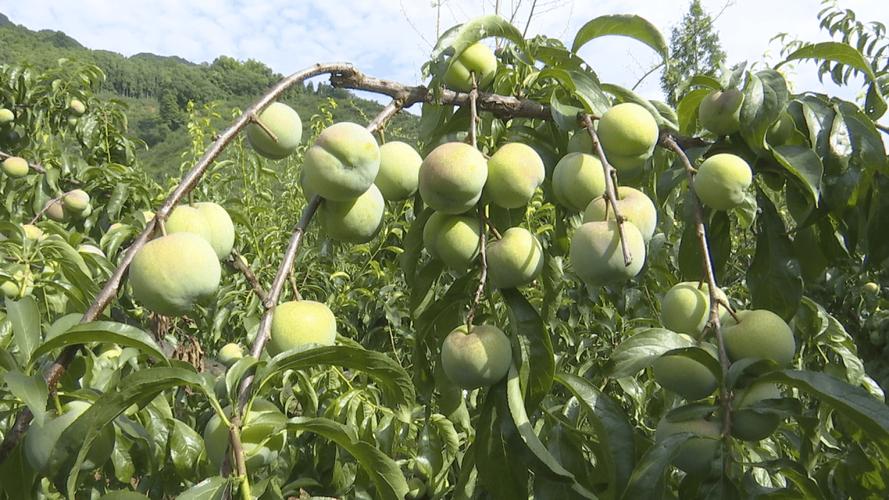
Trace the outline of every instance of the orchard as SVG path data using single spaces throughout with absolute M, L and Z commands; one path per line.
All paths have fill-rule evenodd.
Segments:
M 160 186 L 139 169 L 122 104 L 97 95 L 105 74 L 97 67 L 67 59 L 44 71 L 13 65 L 0 65 L 0 234 L 0 285 L 6 300 L 0 316 L 0 497 L 5 498 L 628 498 L 886 498 L 889 494 L 889 415 L 880 381 L 865 372 L 863 345 L 881 358 L 889 287 L 889 165 L 883 136 L 889 71 L 874 47 L 889 47 L 884 31 L 858 44 L 855 37 L 791 48 L 776 67 L 740 65 L 689 79 L 676 106 L 643 97 L 625 86 L 602 82 L 578 50 L 600 36 L 631 37 L 668 62 L 669 46 L 653 24 L 635 15 L 606 15 L 586 22 L 568 47 L 554 37 L 529 37 L 498 15 L 479 18 L 444 31 L 425 66 L 427 86 L 410 86 L 366 74 L 350 63 L 318 64 L 284 78 L 219 132 L 197 112 L 190 115 L 181 178 Z M 334 122 L 328 108 L 303 117 L 281 100 L 290 87 L 320 76 L 336 88 L 369 91 L 392 100 L 366 123 Z M 787 63 L 812 58 L 833 73 L 861 75 L 866 89 L 860 104 L 790 86 L 782 71 Z M 386 140 L 391 117 L 408 108 L 420 108 L 419 144 Z

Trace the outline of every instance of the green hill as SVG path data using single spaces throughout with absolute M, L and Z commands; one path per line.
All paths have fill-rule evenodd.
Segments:
M 189 147 L 189 139 L 183 128 L 186 122 L 189 102 L 197 108 L 214 102 L 221 117 L 214 120 L 216 127 L 223 128 L 230 122 L 232 108 L 244 109 L 282 76 L 261 62 L 253 60 L 241 61 L 225 56 L 219 56 L 211 63 L 196 64 L 179 57 L 142 53 L 127 57 L 111 51 L 89 49 L 62 32 L 49 30 L 34 31 L 14 23 L 0 12 L 0 62 L 24 63 L 40 68 L 54 65 L 61 58 L 75 59 L 100 66 L 107 77 L 100 96 L 122 100 L 127 106 L 131 136 L 145 142 L 146 148 L 138 154 L 142 166 L 155 177 L 161 179 L 178 170 L 180 153 Z M 332 97 L 338 104 L 331 110 L 335 121 L 365 122 L 383 108 L 377 102 L 356 97 L 348 91 L 333 88 L 324 83 L 296 86 L 281 99 L 292 106 L 306 122 Z M 415 143 L 418 120 L 415 116 L 402 113 L 391 123 L 388 137 Z

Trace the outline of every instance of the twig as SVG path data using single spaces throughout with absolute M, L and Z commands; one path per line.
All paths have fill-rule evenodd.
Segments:
M 726 351 L 723 336 L 720 328 L 719 309 L 721 304 L 727 305 L 717 294 L 717 285 L 710 254 L 704 221 L 703 209 L 697 196 L 691 188 L 695 173 L 695 170 L 684 151 L 669 134 L 663 134 L 660 138 L 660 145 L 672 151 L 678 155 L 685 168 L 689 185 L 697 239 L 701 250 L 703 267 L 709 294 L 710 306 L 709 317 L 703 333 L 714 332 L 717 342 L 719 359 L 722 370 L 722 375 L 720 383 L 720 403 L 722 412 L 723 428 L 723 470 L 728 473 L 731 429 L 731 403 L 732 397 L 727 386 L 727 375 L 730 364 Z
M 481 269 L 478 286 L 466 317 L 467 332 L 471 331 L 477 308 L 484 293 L 487 277 L 486 234 L 487 224 L 484 204 L 478 205 L 479 226 L 480 230 L 479 235 L 479 248 L 481 264 Z M 469 94 L 470 127 L 468 137 L 470 145 L 477 149 L 477 103 L 478 91 L 476 78 L 474 73 L 470 73 L 472 87 Z
M 237 270 L 242 273 L 259 299 L 263 302 L 267 299 L 267 294 L 260 284 L 258 279 L 250 267 L 243 261 L 240 253 L 234 248 L 228 259 L 228 263 Z
M 84 323 L 95 320 L 115 298 L 126 270 L 139 250 L 145 245 L 154 231 L 158 221 L 165 219 L 174 206 L 195 187 L 213 162 L 249 122 L 251 114 L 263 109 L 290 87 L 307 79 L 318 75 L 331 73 L 345 75 L 358 72 L 350 63 L 333 63 L 331 64 L 317 64 L 289 76 L 279 82 L 241 115 L 238 120 L 219 136 L 217 140 L 209 147 L 191 170 L 183 177 L 175 190 L 171 193 L 155 215 L 124 254 L 117 268 L 97 296 L 81 320 Z M 17 444 L 28 427 L 33 416 L 29 409 L 25 408 L 17 415 L 12 431 L 5 436 L 0 448 L 0 464 L 2 464 Z M 81 346 L 73 345 L 65 348 L 45 372 L 44 378 L 51 393 Z
M 249 118 L 250 122 L 255 124 L 258 126 L 276 143 L 278 142 L 278 138 L 276 134 L 266 125 L 262 121 L 257 113 L 252 112 Z
M 580 116 L 581 123 L 586 129 L 590 136 L 594 150 L 602 164 L 606 189 L 605 196 L 607 203 L 606 207 L 610 205 L 614 213 L 614 218 L 618 226 L 618 230 L 625 266 L 629 266 L 632 262 L 632 256 L 628 246 L 624 228 L 625 219 L 621 214 L 617 202 L 617 198 L 614 179 L 616 178 L 616 171 L 610 163 L 608 162 L 596 132 L 593 126 L 592 119 L 589 115 L 581 113 Z
M 42 209 L 37 212 L 34 217 L 30 220 L 29 224 L 35 224 L 45 213 L 51 207 L 55 204 L 61 203 L 62 198 L 68 193 L 64 193 L 48 201 Z
M 42 174 L 46 173 L 46 168 L 41 165 L 37 163 L 27 162 L 29 167 L 37 172 Z M 11 157 L 16 156 L 7 153 L 3 151 L 0 151 L 0 160 L 4 160 Z
M 253 498 L 251 492 L 249 477 L 246 466 L 245 456 L 239 430 L 241 425 L 240 419 L 238 415 L 232 415 L 231 424 L 229 428 L 229 435 L 232 448 L 232 452 L 235 458 L 236 467 L 236 471 L 241 481 L 241 491 L 242 499 L 249 500 Z
M 889 126 L 878 123 L 874 123 L 875 127 L 879 130 L 884 133 L 889 134 Z

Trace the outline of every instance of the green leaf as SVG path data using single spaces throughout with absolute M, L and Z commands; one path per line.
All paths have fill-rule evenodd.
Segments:
M 555 366 L 555 361 L 552 343 L 549 332 L 545 328 L 542 318 L 534 308 L 520 292 L 514 289 L 502 289 L 501 293 L 508 308 L 508 316 L 510 325 L 515 334 L 512 338 L 519 354 L 517 358 L 520 368 L 519 373 L 527 411 L 533 411 L 549 391 L 552 385 Z
M 204 480 L 177 496 L 177 500 L 221 500 L 226 497 L 226 493 L 230 485 L 238 478 L 232 477 L 227 478 L 219 476 L 214 476 Z
M 171 430 L 169 442 L 170 456 L 177 473 L 183 478 L 191 478 L 196 471 L 196 467 L 202 454 L 204 454 L 204 441 L 201 436 L 185 423 L 177 419 L 169 419 L 171 426 Z
M 591 20 L 579 29 L 572 45 L 572 51 L 576 53 L 584 45 L 591 40 L 601 36 L 612 35 L 629 37 L 637 40 L 647 45 L 660 55 L 665 64 L 670 56 L 667 44 L 659 30 L 651 23 L 640 16 L 632 15 L 617 15 L 601 16 Z
M 344 425 L 329 419 L 324 418 L 294 417 L 288 421 L 287 428 L 291 430 L 312 432 L 334 442 L 349 453 L 355 458 L 375 484 L 379 498 L 392 499 L 403 499 L 409 490 L 406 480 L 397 463 L 377 448 L 364 441 L 360 441 L 352 430 Z
M 758 203 L 761 213 L 757 223 L 757 240 L 755 254 L 746 275 L 753 309 L 769 309 L 786 320 L 790 319 L 797 310 L 802 296 L 803 286 L 799 263 L 794 254 L 792 243 L 787 234 L 784 224 L 773 203 L 762 191 L 758 190 Z
M 34 352 L 33 359 L 35 360 L 42 355 L 67 346 L 85 344 L 93 342 L 106 343 L 115 343 L 123 346 L 135 348 L 161 361 L 168 363 L 166 356 L 150 335 L 142 330 L 126 324 L 109 321 L 95 321 L 87 323 L 78 324 L 64 332 L 49 339 L 37 348 Z
M 88 409 L 82 414 L 62 433 L 50 457 L 49 471 L 68 470 L 67 490 L 69 498 L 75 497 L 79 470 L 93 442 L 104 428 L 112 423 L 114 419 L 133 404 L 149 401 L 165 390 L 183 385 L 199 390 L 206 396 L 217 413 L 222 413 L 222 409 L 206 379 L 199 374 L 183 368 L 156 367 L 141 370 L 132 374 L 121 381 L 117 391 L 104 394 Z
M 529 477 L 527 449 L 521 439 L 510 415 L 506 398 L 505 379 L 488 390 L 475 425 L 476 437 L 473 445 L 475 465 L 478 471 L 478 480 L 488 494 L 495 498 L 514 499 L 527 497 Z
M 412 405 L 415 401 L 415 392 L 410 376 L 398 362 L 386 355 L 378 352 L 350 346 L 334 345 L 336 346 L 310 347 L 304 350 L 293 350 L 282 353 L 271 359 L 267 365 L 257 370 L 255 392 L 259 391 L 276 376 L 286 370 L 299 370 L 322 365 L 333 365 L 361 371 L 371 377 L 380 387 L 391 405 Z
M 483 39 L 491 37 L 497 37 L 504 38 L 515 43 L 520 50 L 527 52 L 526 43 L 520 31 L 505 19 L 496 15 L 487 15 L 472 20 L 461 25 L 457 25 L 442 34 L 432 52 L 431 57 L 433 64 L 437 67 L 436 74 L 442 75 L 466 48 Z
M 719 282 L 731 257 L 731 220 L 725 211 L 713 211 L 709 223 L 705 222 L 705 227 L 713 268 Z M 679 268 L 684 279 L 690 281 L 704 279 L 703 259 L 700 242 L 697 236 L 695 221 L 691 215 L 687 214 L 679 250 Z M 690 190 L 687 196 L 691 197 Z
M 670 330 L 662 328 L 648 328 L 638 330 L 616 347 L 611 357 L 614 367 L 610 376 L 617 378 L 633 376 L 639 371 L 650 366 L 656 359 L 666 352 L 675 349 L 694 346 L 694 341 L 690 337 L 681 335 Z
M 864 74 L 871 85 L 868 95 L 868 100 L 870 104 L 869 116 L 875 119 L 880 117 L 887 110 L 887 105 L 880 91 L 876 75 L 868 62 L 858 49 L 842 42 L 822 42 L 804 46 L 789 54 L 786 59 L 776 66 L 776 69 L 782 65 L 794 60 L 811 59 L 836 62 L 853 68 Z
M 24 455 L 24 445 L 22 440 L 17 445 L 0 465 L 0 494 L 5 493 L 5 498 L 20 500 L 31 500 L 39 497 L 34 494 L 35 489 L 33 486 L 37 477 L 36 473 L 28 463 Z M 40 498 L 46 498 L 42 496 Z
M 549 476 L 573 483 L 572 489 L 585 498 L 597 498 L 577 482 L 573 474 L 556 461 L 536 435 L 526 413 L 520 385 L 518 372 L 513 363 L 508 374 L 506 387 L 508 408 L 520 437 L 531 454 L 535 459 L 535 471 L 543 470 Z
M 7 298 L 5 303 L 8 317 L 11 322 L 13 331 L 13 338 L 18 348 L 18 356 L 20 364 L 27 364 L 29 360 L 37 356 L 32 353 L 41 339 L 40 316 L 36 301 L 33 297 L 27 296 L 18 301 Z
M 599 459 L 609 473 L 609 489 L 615 493 L 614 497 L 625 489 L 635 465 L 635 443 L 634 430 L 622 408 L 606 394 L 599 390 L 587 380 L 572 374 L 561 373 L 556 376 L 556 380 L 568 389 L 587 411 L 587 415 L 593 425 L 599 442 L 598 447 L 601 452 Z
M 631 476 L 627 487 L 622 496 L 623 499 L 630 500 L 645 498 L 663 498 L 665 483 L 665 472 L 678 452 L 680 447 L 689 439 L 696 435 L 684 432 L 671 435 L 662 440 L 655 443 L 644 455 Z
M 679 125 L 666 119 L 650 101 L 635 92 L 631 90 L 615 84 L 603 83 L 601 86 L 604 91 L 618 98 L 623 102 L 632 102 L 640 105 L 648 110 L 657 123 L 660 129 L 668 129 L 675 132 L 679 130 Z
M 786 107 L 789 99 L 789 92 L 783 76 L 774 70 L 765 70 L 750 75 L 743 90 L 744 97 L 740 113 L 741 134 L 745 139 L 748 145 L 756 151 L 762 151 L 765 147 L 765 137 L 768 130 Z
M 835 411 L 855 422 L 858 426 L 886 450 L 889 450 L 889 414 L 884 403 L 878 400 L 861 387 L 854 386 L 825 373 L 796 370 L 784 370 L 766 375 L 763 379 L 788 385 L 807 393 L 828 405 Z
M 107 493 L 100 498 L 100 500 L 150 500 L 150 497 L 138 492 L 133 491 L 121 490 L 113 491 Z
M 577 114 L 584 112 L 584 109 L 568 104 L 562 102 L 558 96 L 558 92 L 553 92 L 550 99 L 550 109 L 553 120 L 561 131 L 567 131 L 578 129 Z
M 412 223 L 403 241 L 403 247 L 405 251 L 398 257 L 407 283 L 412 289 L 415 285 L 416 273 L 416 269 L 423 247 L 423 228 L 430 215 L 434 212 L 432 209 L 427 207 L 418 214 L 416 218 Z
M 677 105 L 677 111 L 679 130 L 682 134 L 689 135 L 693 135 L 697 130 L 697 123 L 698 111 L 700 104 L 706 96 L 710 94 L 711 90 L 707 89 L 696 89 L 687 93 Z
M 817 205 L 821 194 L 821 183 L 823 171 L 823 166 L 821 160 L 814 151 L 805 146 L 783 145 L 772 148 L 773 154 L 777 162 L 785 168 L 805 189 L 812 198 L 813 203 Z
M 2 377 L 7 386 L 8 390 L 16 397 L 25 403 L 31 411 L 35 422 L 38 426 L 42 426 L 45 418 L 47 401 L 49 396 L 48 390 L 45 382 L 41 374 L 36 373 L 31 376 L 26 375 L 19 371 L 10 371 L 2 375 Z

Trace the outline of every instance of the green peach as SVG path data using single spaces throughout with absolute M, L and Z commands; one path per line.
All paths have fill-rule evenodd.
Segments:
M 688 474 L 693 475 L 705 475 L 710 471 L 711 463 L 720 445 L 721 429 L 720 425 L 714 421 L 699 419 L 677 422 L 671 422 L 664 418 L 658 423 L 655 435 L 656 441 L 661 441 L 674 434 L 689 432 L 697 436 L 689 439 L 679 447 L 678 453 L 673 460 L 674 465 Z
M 188 205 L 178 205 L 170 213 L 166 221 L 165 227 L 168 234 L 173 234 L 186 232 L 196 234 L 209 243 L 212 241 L 212 231 L 203 213 L 194 206 Z
M 657 224 L 657 212 L 654 204 L 649 197 L 639 190 L 625 186 L 618 186 L 617 191 L 617 204 L 622 217 L 635 225 L 642 235 L 645 242 L 648 243 L 653 235 Z M 596 198 L 589 203 L 584 211 L 583 222 L 594 222 L 608 220 L 614 220 L 614 212 L 603 195 Z
M 475 73 L 478 88 L 485 89 L 492 83 L 497 69 L 497 60 L 492 50 L 479 41 L 468 47 L 457 57 L 450 64 L 444 76 L 445 85 L 454 90 L 467 92 L 471 90 L 471 72 Z
M 740 113 L 744 96 L 738 89 L 728 89 L 723 91 L 714 91 L 704 97 L 699 106 L 699 122 L 705 129 L 717 135 L 728 135 L 738 131 L 740 126 Z
M 683 356 L 666 354 L 659 357 L 652 365 L 652 372 L 656 381 L 664 388 L 676 393 L 690 401 L 698 400 L 709 396 L 716 390 L 717 380 L 710 370 L 704 365 L 697 361 Z M 716 348 L 710 344 L 703 344 L 700 346 L 710 353 L 716 360 Z
M 589 132 L 585 129 L 581 128 L 573 133 L 569 139 L 567 146 L 567 151 L 570 153 L 574 152 L 595 155 L 597 153 L 593 150 L 592 141 Z
M 286 431 L 284 427 L 287 421 L 286 416 L 271 402 L 261 399 L 255 399 L 243 420 L 241 431 L 241 438 L 248 472 L 255 472 L 260 468 L 270 464 L 276 460 L 279 452 L 283 449 L 286 442 Z M 214 470 L 219 469 L 223 462 L 229 443 L 229 430 L 223 423 L 218 414 L 214 414 L 207 423 L 203 435 L 207 457 Z M 232 406 L 226 406 L 223 411 L 227 417 L 231 418 Z
M 632 260 L 628 267 L 624 262 L 618 224 L 614 221 L 586 222 L 576 230 L 571 240 L 569 254 L 570 261 L 575 273 L 586 283 L 592 285 L 600 285 L 611 282 L 624 281 L 637 275 L 643 267 L 646 253 L 644 239 L 634 224 L 630 222 L 624 222 L 624 231 Z
M 493 385 L 505 376 L 512 362 L 512 353 L 509 339 L 500 329 L 492 325 L 477 325 L 467 329 L 466 325 L 461 325 L 452 331 L 445 339 L 441 349 L 442 367 L 447 377 L 454 383 L 464 389 L 473 389 Z
M 44 239 L 45 235 L 42 229 L 32 224 L 23 224 L 22 228 L 26 238 L 30 240 L 34 240 L 36 241 Z
M 499 288 L 515 288 L 530 283 L 539 276 L 543 268 L 543 253 L 541 245 L 537 238 L 528 230 L 520 227 L 512 227 L 504 232 L 501 239 L 491 242 L 487 249 L 488 278 L 492 286 Z
M 33 276 L 29 266 L 19 263 L 13 263 L 8 265 L 3 271 L 11 277 L 7 279 L 0 276 L 0 290 L 6 298 L 15 299 L 29 295 L 33 289 Z
M 451 215 L 435 212 L 428 219 L 423 230 L 423 238 L 424 246 L 432 257 L 440 260 L 449 268 L 460 271 L 465 270 L 478 255 L 480 247 L 480 225 L 478 220 L 472 216 Z
M 651 157 L 651 153 L 643 153 L 643 154 L 631 156 L 611 155 L 607 155 L 606 157 L 610 164 L 619 172 L 630 172 L 638 170 L 644 166 L 646 161 Z
M 189 232 L 169 234 L 148 242 L 136 254 L 129 269 L 129 278 L 135 300 L 154 312 L 169 316 L 178 316 L 190 312 L 197 303 L 202 302 L 214 296 L 219 286 L 221 278 L 221 268 L 215 252 L 206 239 Z
M 0 108 L 0 125 L 4 125 L 11 122 L 15 121 L 15 114 L 10 109 L 4 108 Z
M 82 115 L 86 112 L 86 107 L 83 102 L 78 99 L 72 99 L 69 103 L 69 110 L 74 114 L 78 116 Z
M 48 200 L 44 206 L 44 214 L 49 218 L 57 222 L 64 222 L 68 220 L 68 215 L 61 200 Z
M 407 199 L 417 191 L 420 166 L 423 160 L 414 148 L 403 142 L 393 141 L 380 145 L 380 168 L 374 182 L 387 201 L 395 201 Z
M 733 362 L 745 358 L 755 358 L 770 359 L 782 366 L 788 365 L 794 357 L 796 346 L 792 330 L 780 316 L 768 310 L 746 310 L 736 312 L 737 320 L 726 318 L 726 324 L 721 326 L 726 350 L 729 357 Z
M 353 243 L 366 243 L 374 238 L 382 226 L 385 209 L 385 201 L 380 191 L 375 185 L 371 185 L 367 191 L 354 200 L 344 201 L 334 201 L 325 199 L 318 209 L 321 222 L 327 235 L 333 239 L 344 242 Z
M 873 282 L 866 282 L 862 287 L 862 291 L 865 295 L 874 296 L 879 295 L 880 291 L 880 287 L 877 283 Z
M 340 122 L 325 128 L 306 153 L 302 170 L 302 182 L 305 189 L 326 199 L 337 201 L 346 201 L 355 199 L 368 190 L 377 176 L 380 166 L 380 150 L 374 137 L 365 127 L 349 122 Z
M 661 303 L 661 320 L 664 327 L 675 332 L 687 334 L 699 339 L 709 317 L 710 304 L 708 288 L 706 284 L 699 288 L 698 282 L 680 282 L 672 287 L 665 295 Z
M 524 144 L 518 143 L 507 143 L 499 148 L 487 162 L 488 176 L 484 189 L 491 202 L 503 208 L 518 208 L 527 204 L 543 181 L 546 173 L 543 161 L 534 149 Z
M 80 189 L 76 189 L 66 193 L 62 198 L 62 202 L 65 210 L 70 213 L 74 213 L 79 214 L 84 212 L 90 205 L 90 196 L 84 191 Z
M 552 180 L 553 192 L 557 202 L 566 208 L 573 211 L 581 211 L 585 209 L 592 199 L 605 193 L 605 184 L 604 171 L 600 160 L 592 155 L 581 153 L 569 153 L 558 162 L 554 170 Z
M 480 198 L 488 176 L 487 162 L 482 154 L 475 148 L 465 143 L 451 142 L 437 147 L 425 158 L 420 167 L 418 187 L 423 201 L 437 211 L 446 214 L 459 214 L 465 212 L 474 206 Z
M 218 351 L 218 358 L 221 363 L 229 367 L 242 358 L 243 358 L 243 351 L 240 345 L 233 343 L 227 343 Z
M 29 169 L 28 163 L 24 158 L 12 156 L 5 159 L 0 165 L 0 167 L 6 175 L 12 178 L 20 178 L 28 175 Z
M 720 153 L 708 158 L 702 163 L 694 177 L 693 188 L 702 203 L 716 210 L 729 210 L 738 206 L 744 201 L 746 191 L 752 183 L 752 171 L 746 161 L 736 155 L 725 153 Z
M 334 344 L 337 332 L 337 325 L 335 316 L 325 304 L 309 300 L 299 300 L 282 303 L 275 308 L 272 319 L 271 328 L 271 335 L 267 348 L 270 355 L 274 356 L 295 348 L 311 344 L 318 344 L 324 346 L 329 346 Z
M 745 409 L 761 401 L 769 399 L 777 399 L 782 397 L 781 391 L 775 383 L 757 383 L 735 393 L 732 403 L 732 436 L 745 441 L 758 441 L 764 439 L 773 433 L 781 423 L 780 416 L 770 413 L 759 413 L 751 409 Z
M 255 123 L 249 124 L 246 129 L 246 135 L 249 143 L 257 153 L 267 158 L 275 160 L 283 159 L 295 151 L 301 142 L 302 130 L 302 122 L 297 112 L 285 104 L 274 102 L 267 106 L 259 115 L 259 121 L 274 134 L 274 138 L 261 127 Z
M 629 157 L 635 157 L 651 154 L 658 139 L 658 128 L 656 120 L 648 110 L 640 105 L 633 103 L 622 103 L 611 108 L 600 118 L 597 130 L 598 136 L 607 158 L 612 156 Z
M 221 206 L 212 202 L 197 202 L 193 206 L 203 217 L 210 236 L 208 240 L 219 258 L 224 260 L 231 252 L 234 244 L 235 234 L 235 229 L 231 218 L 226 210 Z

